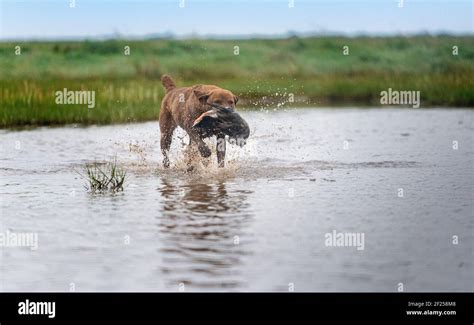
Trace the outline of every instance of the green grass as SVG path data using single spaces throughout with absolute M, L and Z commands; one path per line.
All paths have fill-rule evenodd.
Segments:
M 96 163 L 86 164 L 85 169 L 85 175 L 87 182 L 86 189 L 93 193 L 114 192 L 118 192 L 123 191 L 123 187 L 125 180 L 126 176 L 126 172 L 122 168 L 117 165 L 116 158 L 115 160 L 104 164 Z
M 65 124 L 65 123 L 102 124 L 152 120 L 157 120 L 163 91 L 158 78 L 164 73 L 172 75 L 180 86 L 202 83 L 216 84 L 229 89 L 241 98 L 240 106 L 257 107 L 285 102 L 285 106 L 362 105 L 379 105 L 380 91 L 389 88 L 403 90 L 421 90 L 422 106 L 474 107 L 474 37 L 436 36 L 417 36 L 413 37 L 346 38 L 342 37 L 294 38 L 275 40 L 157 40 L 130 41 L 122 40 L 71 42 L 18 42 L 0 43 L 0 127 Z M 96 90 L 96 108 L 89 109 L 84 105 L 56 105 L 54 92 L 65 88 L 72 90 Z M 452 45 L 459 46 L 459 56 L 452 56 Z M 293 93 L 297 101 L 287 104 L 288 93 Z M 341 50 L 345 45 L 349 46 L 350 54 L 344 57 Z M 15 45 L 21 46 L 22 55 L 15 55 Z M 124 46 L 130 46 L 131 56 L 124 55 Z M 234 46 L 239 46 L 240 55 L 234 55 Z

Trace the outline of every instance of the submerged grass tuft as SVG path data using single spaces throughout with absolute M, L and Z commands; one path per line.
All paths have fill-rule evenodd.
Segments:
M 123 186 L 125 181 L 126 175 L 125 170 L 118 165 L 116 159 L 105 164 L 96 162 L 85 165 L 85 173 L 87 177 L 88 183 L 86 186 L 87 190 L 93 193 L 100 192 L 118 192 L 123 191 Z

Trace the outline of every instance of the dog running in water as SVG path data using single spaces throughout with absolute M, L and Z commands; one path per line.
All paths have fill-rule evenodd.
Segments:
M 249 135 L 249 126 L 235 110 L 238 99 L 231 91 L 212 85 L 197 85 L 189 87 L 177 87 L 171 77 L 163 74 L 161 80 L 165 90 L 165 95 L 162 102 L 159 118 L 159 122 L 161 135 L 160 144 L 163 157 L 163 164 L 165 168 L 169 167 L 170 163 L 168 154 L 172 140 L 173 131 L 178 126 L 186 131 L 190 139 L 190 145 L 195 142 L 202 157 L 206 158 L 211 155 L 211 151 L 203 140 L 208 137 L 216 136 L 217 159 L 219 167 L 224 167 L 225 163 L 226 141 L 226 135 L 232 140 L 236 140 L 238 144 L 242 146 Z

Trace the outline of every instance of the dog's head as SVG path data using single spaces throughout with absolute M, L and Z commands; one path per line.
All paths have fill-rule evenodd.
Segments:
M 204 105 L 209 104 L 213 104 L 221 106 L 227 108 L 235 109 L 235 107 L 238 101 L 238 97 L 228 90 L 219 88 L 206 91 L 206 89 L 198 88 L 193 89 L 195 97 L 196 96 L 200 103 Z
M 214 89 L 207 93 L 200 93 L 195 90 L 195 94 L 203 105 L 209 104 L 216 105 L 209 110 L 200 115 L 193 123 L 193 127 L 199 130 L 202 136 L 206 137 L 221 134 L 228 135 L 230 140 L 234 140 L 241 146 L 245 145 L 245 141 L 249 136 L 250 132 L 249 127 L 245 120 L 234 110 L 238 99 L 232 92 L 222 89 Z

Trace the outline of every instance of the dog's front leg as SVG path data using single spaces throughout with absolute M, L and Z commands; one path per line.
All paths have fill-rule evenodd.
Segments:
M 220 134 L 222 135 L 217 135 L 216 147 L 217 155 L 218 166 L 222 168 L 223 167 L 225 166 L 225 158 L 226 148 L 225 135 L 224 135 Z
M 210 157 L 212 153 L 208 146 L 207 146 L 203 140 L 199 135 L 199 134 L 193 131 L 188 131 L 188 133 L 191 139 L 191 141 L 196 143 L 198 147 L 198 149 L 202 157 L 206 158 Z

